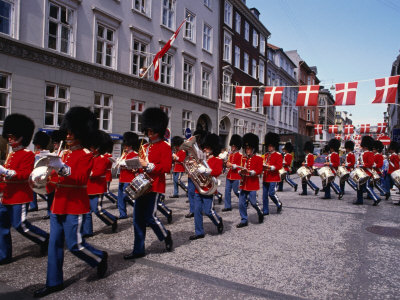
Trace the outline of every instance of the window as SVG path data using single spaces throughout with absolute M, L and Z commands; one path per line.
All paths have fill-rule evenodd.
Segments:
M 208 51 L 211 52 L 211 38 L 212 28 L 206 24 L 204 24 L 203 27 L 203 49 Z
M 194 123 L 192 119 L 192 112 L 190 111 L 183 110 L 182 115 L 182 123 L 183 135 L 185 132 L 186 128 L 188 128 L 192 130 L 193 132 L 194 128 Z
M 193 66 L 187 62 L 184 62 L 183 77 L 183 89 L 190 92 L 193 92 L 193 76 L 194 72 L 193 70 Z
M 132 131 L 138 133 L 138 134 L 141 133 L 142 113 L 143 112 L 145 108 L 145 104 L 144 102 L 138 101 L 132 99 L 131 102 L 131 126 L 130 131 Z
M 97 31 L 96 38 L 97 36 L 96 45 L 96 63 L 109 67 L 114 68 L 115 66 L 115 44 L 114 40 L 116 31 L 101 24 L 97 24 Z
M 224 10 L 224 23 L 228 25 L 230 27 L 232 27 L 232 5 L 227 1 L 225 1 Z
M 282 117 L 283 113 L 283 109 L 281 105 L 279 108 L 279 122 L 282 122 L 283 117 L 282 119 L 283 115 Z
M 267 85 L 270 86 L 272 85 L 272 76 L 271 78 L 272 74 L 271 76 L 271 71 L 268 71 L 267 74 L 268 74 L 267 77 Z
M 244 62 L 243 71 L 248 74 L 249 72 L 249 56 L 245 51 L 244 54 Z
M 260 35 L 260 54 L 264 56 L 265 56 L 265 37 L 262 35 Z
M 262 83 L 266 82 L 265 81 L 265 77 L 264 62 L 261 60 L 260 59 L 259 66 L 259 81 Z
M 253 111 L 257 111 L 258 109 L 258 101 L 257 94 L 255 90 L 255 89 L 252 90 L 251 103 L 251 110 Z
M 100 93 L 95 93 L 94 104 L 94 113 L 99 122 L 99 129 L 102 130 L 110 132 L 112 129 L 112 97 L 113 96 Z
M 168 127 L 166 128 L 170 128 L 171 112 L 171 107 L 166 106 L 162 105 L 160 105 L 161 110 L 162 110 L 167 114 L 169 122 L 168 120 Z
M 11 94 L 11 76 L 3 73 L 0 73 L 0 122 L 3 122 L 6 117 L 9 113 Z
M 46 127 L 58 127 L 61 123 L 65 114 L 69 108 L 69 88 L 62 86 L 54 84 L 46 84 L 45 99 L 45 123 L 44 121 Z
M 310 121 L 311 119 L 311 114 L 309 109 L 307 109 L 307 119 L 305 120 Z
M 249 27 L 249 23 L 248 25 L 247 21 L 245 21 L 245 25 L 244 34 L 245 40 L 249 41 L 249 30 L 250 32 Z
M 287 124 L 288 123 L 287 120 L 288 108 L 287 105 L 284 109 L 284 123 Z
M 173 29 L 175 26 L 175 1 L 173 0 L 162 0 L 162 25 L 163 25 L 171 29 Z
M 255 133 L 256 127 L 256 123 L 251 123 L 251 133 Z
M 148 66 L 148 61 L 147 44 L 142 43 L 141 41 L 135 40 L 133 42 L 132 70 L 132 74 L 138 76 L 140 75 L 141 71 L 140 69 Z
M 239 13 L 237 11 L 235 14 L 235 28 L 236 32 L 240 34 L 241 32 L 241 17 Z
M 314 116 L 314 110 L 312 110 L 312 122 L 314 122 L 315 121 Z
M 229 102 L 231 102 L 231 76 L 226 72 L 224 72 L 223 75 L 223 93 L 222 97 L 224 101 Z
M 231 64 L 232 40 L 231 36 L 227 33 L 225 31 L 224 36 L 224 48 L 223 59 Z
M 195 42 L 195 31 L 196 33 L 195 24 L 195 15 L 192 13 L 188 11 L 186 11 L 186 15 L 185 16 L 187 21 L 185 22 L 185 26 L 184 37 L 189 40 L 193 42 Z
M 71 54 L 72 44 L 72 40 L 73 32 L 72 30 L 73 10 L 63 6 L 51 2 L 49 3 L 48 18 L 48 39 L 47 44 L 48 48 L 67 54 Z
M 244 121 L 243 131 L 243 135 L 244 134 L 248 132 L 248 121 Z
M 253 46 L 257 48 L 258 46 L 258 35 L 257 31 L 253 29 L 253 39 L 252 43 L 253 41 Z
M 240 132 L 239 119 L 234 118 L 234 122 L 233 131 L 234 134 L 240 134 Z
M 0 33 L 6 34 L 8 35 L 12 35 L 12 3 L 8 2 L 9 1 L 0 0 Z
M 133 3 L 134 4 L 133 8 L 134 10 L 143 14 L 149 17 L 150 17 L 151 13 L 151 0 L 134 0 Z
M 235 46 L 235 57 L 234 66 L 239 69 L 240 69 L 240 48 L 237 46 Z
M 257 64 L 255 59 L 252 59 L 252 76 L 255 78 L 257 78 Z
M 172 68 L 173 70 L 172 60 L 173 56 L 167 53 L 162 57 L 161 62 L 161 71 L 160 82 L 163 83 L 170 85 L 173 85 L 173 77 Z
M 211 1 L 213 0 L 204 0 L 204 5 L 208 7 L 209 8 L 211 8 Z
M 203 70 L 202 73 L 202 96 L 209 98 L 210 98 L 210 72 Z

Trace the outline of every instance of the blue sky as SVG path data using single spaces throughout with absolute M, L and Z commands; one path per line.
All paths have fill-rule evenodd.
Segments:
M 333 83 L 389 77 L 393 62 L 400 53 L 400 1 L 396 0 L 247 0 L 247 7 L 256 7 L 261 13 L 260 20 L 272 34 L 268 42 L 287 50 L 296 50 L 309 66 L 318 66 L 318 77 L 328 89 Z M 336 110 L 345 110 L 352 114 L 352 118 L 355 125 L 366 123 L 375 124 L 383 121 L 383 113 L 386 109 L 387 104 L 370 104 L 375 96 L 375 81 L 359 82 L 355 106 L 338 106 Z

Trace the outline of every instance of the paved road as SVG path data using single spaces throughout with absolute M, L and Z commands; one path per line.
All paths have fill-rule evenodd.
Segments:
M 348 190 L 343 200 L 321 200 L 319 196 L 300 196 L 285 185 L 284 192 L 278 193 L 284 205 L 281 216 L 276 214 L 275 206 L 263 224 L 257 224 L 257 216 L 253 208 L 249 207 L 250 223 L 247 228 L 238 229 L 234 226 L 240 221 L 237 198 L 233 197 L 234 209 L 230 212 L 221 213 L 222 205 L 216 205 L 216 210 L 224 218 L 225 232 L 220 236 L 210 220 L 205 219 L 206 238 L 191 242 L 187 239 L 194 231 L 193 219 L 184 218 L 188 205 L 184 196 L 178 199 L 167 199 L 167 204 L 173 211 L 173 222 L 166 227 L 172 231 L 174 243 L 174 251 L 170 253 L 164 251 L 164 243 L 159 242 L 152 231 L 148 230 L 146 243 L 147 257 L 133 261 L 123 261 L 123 255 L 131 252 L 133 241 L 132 218 L 120 221 L 118 232 L 114 234 L 94 217 L 95 236 L 89 239 L 89 243 L 109 252 L 109 270 L 105 279 L 97 280 L 96 271 L 66 251 L 64 267 L 65 290 L 47 297 L 48 299 L 222 299 L 398 299 L 400 294 L 400 208 L 387 201 L 382 202 L 378 207 L 373 207 L 369 199 L 364 206 L 350 205 L 355 198 L 355 192 Z M 43 286 L 46 276 L 46 257 L 40 257 L 39 248 L 13 231 L 14 263 L 0 267 L 0 299 L 30 299 L 34 290 Z M 41 201 L 39 211 L 28 215 L 31 222 L 48 231 L 49 223 L 41 219 L 45 212 L 45 204 Z M 107 201 L 106 205 L 112 213 L 117 214 L 116 207 Z M 171 195 L 172 186 L 168 185 L 166 194 Z M 320 180 L 315 177 L 315 182 L 320 184 Z M 165 217 L 160 219 L 166 223 Z

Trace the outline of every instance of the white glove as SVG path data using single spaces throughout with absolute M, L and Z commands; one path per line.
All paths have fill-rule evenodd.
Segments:
M 6 174 L 8 170 L 2 166 L 0 164 L 0 175 L 5 175 Z
M 64 164 L 61 159 L 60 157 L 52 157 L 50 158 L 49 167 L 51 167 L 57 170 L 61 170 L 64 166 Z
M 249 172 L 250 176 L 255 176 L 256 174 L 257 173 L 253 170 L 252 170 Z
M 232 168 L 234 171 L 237 167 L 237 165 L 236 164 L 232 164 Z
M 127 167 L 125 160 L 124 160 L 120 162 L 119 166 L 122 167 Z
M 206 160 L 206 154 L 204 152 L 200 151 L 196 154 L 198 155 L 198 159 L 201 160 Z
M 16 173 L 14 170 L 9 170 L 4 167 L 0 165 L 0 175 L 3 175 L 8 179 L 12 178 Z
M 204 174 L 209 174 L 211 173 L 211 169 L 204 167 L 206 166 L 201 165 L 198 169 L 199 173 Z

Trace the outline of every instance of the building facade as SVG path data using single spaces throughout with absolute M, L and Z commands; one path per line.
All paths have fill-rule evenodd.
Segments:
M 387 133 L 388 131 L 390 137 L 392 137 L 393 131 L 395 129 L 400 129 L 400 110 L 398 105 L 388 105 L 387 108 L 387 121 L 388 119 L 387 128 Z M 392 65 L 391 76 L 393 76 L 400 75 L 400 55 L 398 55 L 396 59 L 393 63 Z M 399 104 L 400 102 L 400 92 L 398 92 L 397 95 L 396 103 Z
M 334 106 L 335 101 L 331 92 L 327 89 L 321 88 L 319 92 L 318 103 L 318 113 L 317 117 L 318 123 L 323 125 L 323 130 L 322 134 L 315 136 L 315 141 L 319 143 L 320 145 L 324 145 L 328 143 L 330 139 L 334 138 L 336 134 L 328 132 L 329 125 L 335 125 L 336 109 L 335 104 Z

